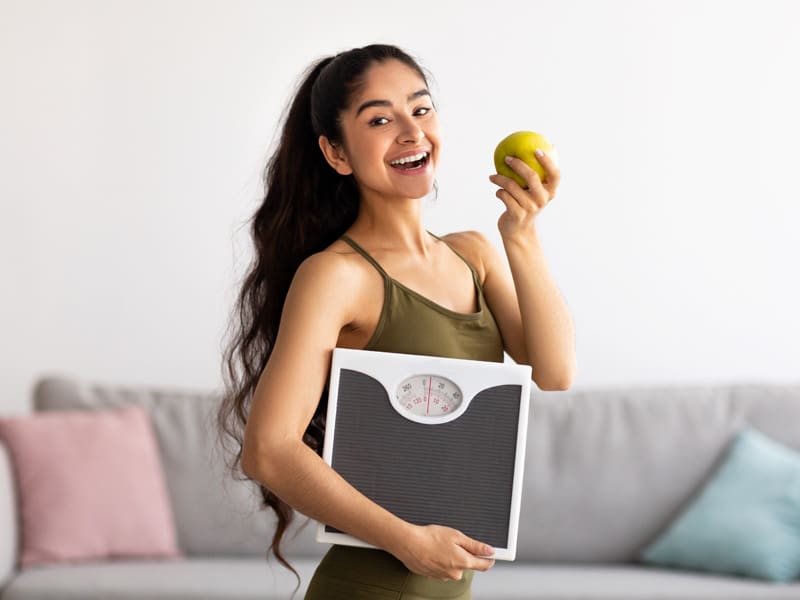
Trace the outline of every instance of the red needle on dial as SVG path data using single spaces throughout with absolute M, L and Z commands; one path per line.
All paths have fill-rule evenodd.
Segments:
M 426 415 L 429 414 L 430 404 L 430 394 L 431 388 L 432 378 L 429 378 L 429 385 L 427 399 L 427 404 Z

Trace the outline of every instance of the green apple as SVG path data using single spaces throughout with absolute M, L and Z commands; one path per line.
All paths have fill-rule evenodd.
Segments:
M 555 159 L 555 152 L 553 147 L 547 139 L 539 133 L 528 131 L 518 131 L 509 135 L 499 142 L 494 153 L 494 163 L 498 174 L 512 178 L 522 187 L 527 189 L 527 184 L 523 178 L 514 171 L 505 162 L 505 157 L 510 155 L 521 159 L 538 173 L 539 177 L 544 180 L 546 176 L 546 172 L 535 156 L 535 150 L 540 149 Z

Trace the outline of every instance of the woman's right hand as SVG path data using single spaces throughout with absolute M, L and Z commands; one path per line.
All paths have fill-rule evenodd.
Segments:
M 471 538 L 455 529 L 437 525 L 418 526 L 412 525 L 409 535 L 400 542 L 399 549 L 392 553 L 411 571 L 418 574 L 443 580 L 461 580 L 464 570 L 468 569 L 486 571 L 494 565 L 494 559 L 484 558 L 495 553 L 492 547 Z

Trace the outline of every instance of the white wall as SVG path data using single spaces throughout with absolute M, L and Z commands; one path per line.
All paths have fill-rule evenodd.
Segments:
M 27 411 L 31 385 L 41 373 L 60 373 L 107 382 L 204 388 L 220 386 L 220 341 L 238 280 L 250 255 L 245 222 L 260 200 L 260 177 L 281 111 L 303 68 L 321 56 L 373 42 L 397 43 L 431 69 L 445 135 L 439 201 L 426 207 L 427 227 L 437 233 L 469 228 L 484 231 L 501 247 L 495 224 L 502 207 L 489 180 L 495 143 L 512 130 L 531 129 L 545 133 L 559 148 L 563 179 L 558 197 L 539 217 L 539 229 L 552 271 L 572 311 L 577 327 L 579 370 L 575 386 L 629 383 L 763 381 L 800 380 L 800 287 L 797 274 L 800 187 L 796 165 L 800 135 L 800 4 L 794 2 L 668 1 L 543 2 L 386 4 L 373 2 L 83 1 L 0 0 L 0 341 L 0 413 Z

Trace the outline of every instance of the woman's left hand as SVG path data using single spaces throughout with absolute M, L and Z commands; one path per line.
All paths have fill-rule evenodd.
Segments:
M 509 166 L 526 181 L 528 188 L 524 189 L 513 179 L 496 173 L 489 177 L 490 181 L 501 187 L 495 194 L 507 207 L 498 220 L 498 228 L 503 238 L 509 240 L 520 238 L 528 238 L 535 234 L 534 220 L 540 211 L 554 198 L 560 179 L 560 171 L 555 162 L 548 154 L 542 153 L 537 159 L 547 173 L 543 182 L 537 173 L 521 159 L 509 156 L 506 161 Z

